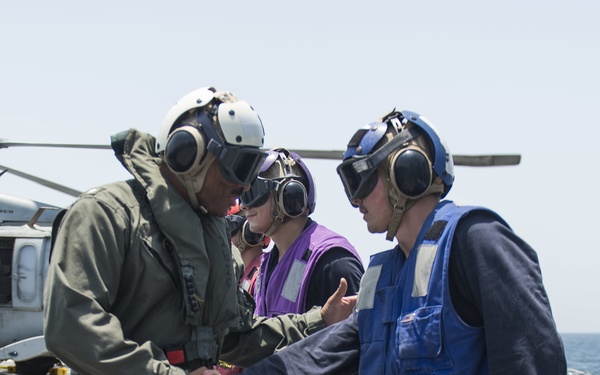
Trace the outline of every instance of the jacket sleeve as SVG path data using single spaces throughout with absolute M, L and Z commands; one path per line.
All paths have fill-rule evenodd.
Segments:
M 249 375 L 260 374 L 276 375 L 281 374 L 330 374 L 349 375 L 358 373 L 358 369 L 360 349 L 358 333 L 358 324 L 355 313 L 346 320 L 331 326 L 306 338 L 244 370 L 244 373 Z
M 325 325 L 321 317 L 321 307 L 316 307 L 303 314 L 286 314 L 270 318 L 262 317 L 254 314 L 255 305 L 251 296 L 247 292 L 239 291 L 238 299 L 242 321 L 240 326 L 231 330 L 225 339 L 221 355 L 221 359 L 229 363 L 242 367 L 247 367 L 307 336 L 324 328 Z
M 472 326 L 484 326 L 490 374 L 566 374 L 566 362 L 562 342 L 556 328 L 547 294 L 542 281 L 542 276 L 536 252 L 512 231 L 489 215 L 474 213 L 462 220 L 456 230 L 453 243 L 450 264 L 451 293 L 453 304 L 462 318 Z
M 90 196 L 85 196 L 77 201 L 66 214 L 58 232 L 50 263 L 44 296 L 44 332 L 47 348 L 70 367 L 79 373 L 92 374 L 185 374 L 183 370 L 169 365 L 164 353 L 148 341 L 140 345 L 125 338 L 119 319 L 108 311 L 115 299 L 119 288 L 120 275 L 130 235 L 128 221 L 121 211 L 114 209 Z

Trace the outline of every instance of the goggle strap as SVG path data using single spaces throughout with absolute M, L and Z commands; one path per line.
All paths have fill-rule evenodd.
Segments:
M 208 113 L 208 107 L 205 109 L 197 110 L 196 115 L 198 123 L 200 128 L 208 138 L 207 150 L 214 154 L 220 161 L 222 158 L 222 154 L 225 149 L 224 145 L 219 141 L 220 138 L 215 128 L 215 125 L 212 119 Z
M 373 153 L 370 157 L 366 158 L 365 162 L 368 164 L 368 168 L 362 170 L 362 172 L 357 172 L 360 174 L 367 170 L 370 171 L 378 166 L 381 162 L 387 158 L 389 154 L 403 144 L 418 137 L 421 133 L 415 127 L 410 129 L 406 129 L 404 130 L 396 136 L 389 142 Z
M 220 155 L 223 149 L 223 146 L 219 143 L 213 139 L 210 139 L 210 140 L 207 146 L 207 150 L 211 152 L 216 158 L 220 160 Z
M 211 140 L 217 140 L 220 138 L 216 132 L 215 125 L 211 117 L 208 112 L 208 107 L 204 108 L 199 108 L 196 112 L 196 118 L 200 127 L 205 133 L 207 137 Z

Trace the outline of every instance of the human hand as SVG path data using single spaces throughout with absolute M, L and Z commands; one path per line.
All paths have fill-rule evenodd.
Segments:
M 328 326 L 343 320 L 347 318 L 352 313 L 357 301 L 357 296 L 352 296 L 344 297 L 348 287 L 346 279 L 341 277 L 339 287 L 329 298 L 326 303 L 322 308 L 321 312 L 321 316 L 325 324 Z

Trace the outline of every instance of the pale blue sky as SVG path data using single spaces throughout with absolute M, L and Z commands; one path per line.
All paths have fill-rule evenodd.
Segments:
M 231 91 L 254 106 L 266 126 L 266 147 L 343 149 L 355 130 L 395 107 L 423 114 L 439 128 L 454 154 L 522 153 L 521 166 L 478 169 L 457 166 L 455 185 L 448 197 L 459 203 L 483 205 L 496 210 L 537 251 L 559 332 L 600 332 L 600 292 L 600 247 L 594 233 L 599 230 L 596 159 L 599 130 L 596 109 L 600 107 L 600 5 L 593 1 L 506 1 L 493 3 L 477 1 L 310 1 L 297 2 L 59 1 L 1 2 L 0 12 L 0 137 L 15 141 L 107 143 L 111 134 L 132 127 L 155 134 L 165 113 L 178 98 L 196 88 L 208 85 Z M 128 176 L 110 152 L 14 148 L 0 151 L 0 163 L 81 190 Z M 348 204 L 335 169 L 337 161 L 306 160 L 317 182 L 317 207 L 313 219 L 349 237 L 366 263 L 371 254 L 394 246 L 381 235 L 369 235 L 359 212 Z M 60 205 L 70 204 L 72 198 L 7 174 L 0 178 L 0 192 Z

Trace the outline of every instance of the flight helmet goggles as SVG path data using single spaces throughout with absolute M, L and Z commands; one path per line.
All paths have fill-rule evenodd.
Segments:
M 394 157 L 396 165 L 409 165 L 411 169 L 431 169 L 443 180 L 444 188 L 443 197 L 449 191 L 454 179 L 452 159 L 447 147 L 431 124 L 423 117 L 415 113 L 407 111 L 399 112 L 393 111 L 380 121 L 372 123 L 358 130 L 351 139 L 343 156 L 343 162 L 336 168 L 348 198 L 353 207 L 355 199 L 362 199 L 369 195 L 377 183 L 377 169 L 393 152 L 400 150 Z M 410 142 L 424 133 L 432 147 L 433 161 L 429 163 L 426 155 L 421 156 L 409 146 Z M 416 185 L 411 183 L 407 185 L 402 178 L 397 178 L 399 190 L 409 198 L 416 198 L 425 192 L 430 183 Z M 379 147 L 384 141 L 390 125 L 396 129 L 396 134 L 388 141 Z M 410 122 L 412 127 L 405 127 Z M 426 170 L 421 175 L 428 175 Z M 393 173 L 396 168 L 391 168 Z
M 240 198 L 241 203 L 250 208 L 264 205 L 269 198 L 271 193 L 275 193 L 276 200 L 281 206 L 283 210 L 293 217 L 308 209 L 309 214 L 313 212 L 316 204 L 314 180 L 307 166 L 298 154 L 284 149 L 278 149 L 276 148 L 269 151 L 256 179 L 252 184 L 250 189 L 244 192 Z M 277 161 L 285 166 L 277 176 L 267 176 L 267 173 Z M 292 160 L 300 169 L 305 176 L 301 176 L 293 172 L 289 166 Z

